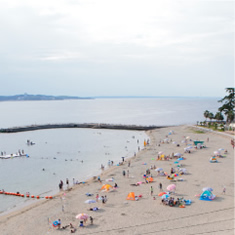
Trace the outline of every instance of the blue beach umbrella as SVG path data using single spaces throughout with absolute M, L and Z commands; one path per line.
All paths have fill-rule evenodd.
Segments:
M 169 197 L 169 194 L 165 194 L 160 197 L 163 199 L 165 199 Z
M 53 222 L 53 226 L 56 227 L 59 225 L 58 221 L 57 220 Z

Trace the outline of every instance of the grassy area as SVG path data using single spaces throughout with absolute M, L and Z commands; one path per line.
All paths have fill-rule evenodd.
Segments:
M 202 130 L 191 130 L 195 133 L 200 134 L 204 134 L 206 132 Z

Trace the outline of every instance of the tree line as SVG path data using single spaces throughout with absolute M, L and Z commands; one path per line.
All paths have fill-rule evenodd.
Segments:
M 226 92 L 229 94 L 225 96 L 225 97 L 217 101 L 223 103 L 223 105 L 217 109 L 219 111 L 214 114 L 208 110 L 204 111 L 204 117 L 206 118 L 206 122 L 208 117 L 210 120 L 214 119 L 218 121 L 223 121 L 224 119 L 224 114 L 226 118 L 226 123 L 229 124 L 232 122 L 234 122 L 235 113 L 233 112 L 235 111 L 234 108 L 235 103 L 234 96 L 234 88 L 226 88 Z

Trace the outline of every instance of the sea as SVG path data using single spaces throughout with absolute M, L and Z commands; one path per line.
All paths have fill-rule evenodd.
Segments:
M 41 130 L 8 134 L 0 133 L 0 152 L 7 154 L 12 154 L 23 150 L 29 157 L 19 157 L 7 159 L 0 159 L 0 190 L 4 189 L 4 191 L 24 194 L 28 192 L 32 195 L 43 197 L 47 196 L 51 196 L 59 192 L 59 183 L 61 179 L 64 183 L 68 177 L 70 187 L 74 182 L 85 183 L 88 179 L 101 174 L 101 163 L 108 169 L 109 161 L 113 161 L 115 166 L 122 161 L 122 156 L 126 159 L 131 157 L 140 150 L 144 148 L 144 142 L 148 137 L 145 132 L 141 131 L 112 130 L 102 129 L 76 129 L 55 129 Z M 221 105 L 218 101 L 220 98 L 216 97 L 212 98 L 193 97 L 173 98 L 108 98 L 50 101 L 18 101 L 0 102 L 0 129 L 5 128 L 43 124 L 84 123 L 129 124 L 147 126 L 159 126 L 194 125 L 198 122 L 206 120 L 203 115 L 205 110 L 216 113 Z M 37 200 L 28 198 L 0 194 L 0 216 L 22 207 Z M 31 145 L 27 145 L 27 140 L 31 141 L 36 144 Z

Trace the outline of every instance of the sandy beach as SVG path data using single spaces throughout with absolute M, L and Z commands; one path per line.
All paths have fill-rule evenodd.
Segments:
M 172 234 L 176 235 L 191 234 L 213 234 L 217 235 L 226 234 L 234 234 L 234 151 L 230 142 L 233 137 L 210 131 L 202 133 L 198 129 L 188 126 L 175 126 L 177 127 L 162 128 L 147 132 L 150 139 L 149 145 L 130 160 L 130 167 L 127 159 L 123 165 L 110 167 L 101 176 L 102 184 L 96 179 L 92 179 L 84 184 L 73 186 L 70 191 L 65 190 L 51 199 L 43 199 L 34 204 L 22 209 L 0 217 L 0 235 L 43 235 L 70 234 L 70 228 L 60 229 L 52 227 L 52 222 L 60 218 L 63 226 L 72 223 L 76 229 L 75 234 L 133 234 L 137 235 L 144 234 L 159 234 L 163 235 Z M 172 197 L 192 200 L 191 205 L 186 205 L 184 209 L 177 206 L 171 207 L 161 203 L 159 183 L 162 183 L 162 190 L 167 192 L 166 187 L 171 184 L 176 184 L 176 190 Z M 181 168 L 187 168 L 187 174 L 176 176 L 172 183 L 166 176 L 161 176 L 151 167 L 162 168 L 164 172 L 170 174 L 171 168 L 176 169 L 179 164 Z M 212 193 L 217 197 L 211 201 L 200 200 L 197 195 L 201 195 L 203 187 L 209 187 L 213 189 Z M 157 160 L 159 151 L 170 156 L 174 153 L 181 153 L 185 159 L 175 163 L 176 159 L 162 160 Z M 80 221 L 74 217 L 80 213 L 85 213 L 94 218 L 93 226 L 88 218 L 84 228 L 78 227 Z M 184 153 L 184 148 L 189 144 L 194 144 L 192 140 L 203 140 L 206 148 L 198 149 L 192 148 L 189 153 Z M 143 183 L 138 186 L 132 186 L 141 181 L 145 182 L 143 176 L 148 168 L 154 181 L 150 183 Z M 96 200 L 97 193 L 101 196 L 107 196 L 107 201 L 104 205 L 101 200 L 93 204 L 83 203 L 89 199 Z M 223 158 L 217 158 L 218 163 L 210 163 L 210 158 L 220 147 Z M 107 183 L 113 186 L 116 182 L 119 188 L 106 192 L 100 190 L 102 185 Z M 126 200 L 127 196 L 130 192 L 134 192 L 136 196 L 143 195 L 138 201 Z M 88 211 L 93 207 L 98 207 L 99 211 Z M 167 137 L 169 143 L 161 143 Z M 185 138 L 188 143 L 181 143 Z M 130 174 L 123 176 L 123 171 Z M 153 189 L 153 195 L 151 195 L 151 185 Z M 114 178 L 112 182 L 106 180 Z M 87 197 L 86 193 L 93 194 Z M 225 193 L 222 192 L 225 187 Z

